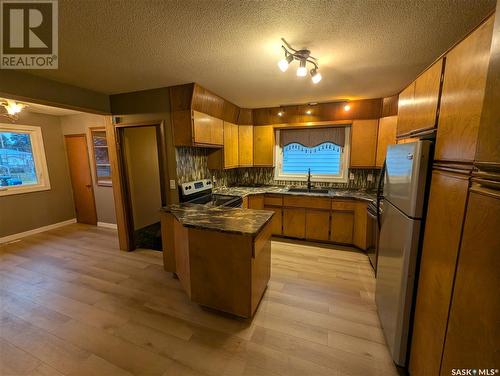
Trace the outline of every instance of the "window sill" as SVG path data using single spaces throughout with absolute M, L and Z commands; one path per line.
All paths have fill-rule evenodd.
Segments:
M 51 189 L 50 185 L 46 186 L 42 186 L 39 185 L 35 186 L 25 187 L 21 187 L 13 188 L 16 186 L 12 186 L 9 188 L 5 188 L 7 187 L 0 188 L 0 196 L 18 195 L 22 194 L 39 192 L 44 191 L 50 190 Z
M 342 177 L 323 176 L 323 177 L 311 175 L 311 182 L 315 183 L 348 183 L 348 176 Z M 274 178 L 275 181 L 294 181 L 307 182 L 307 176 L 298 175 L 275 175 Z

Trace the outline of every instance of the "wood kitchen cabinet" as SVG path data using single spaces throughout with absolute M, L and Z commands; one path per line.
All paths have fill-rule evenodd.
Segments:
M 282 235 L 282 208 L 280 207 L 268 206 L 264 206 L 264 210 L 267 210 L 272 211 L 275 213 L 271 221 L 271 229 L 272 235 Z
M 389 116 L 380 119 L 379 121 L 377 141 L 376 156 L 375 166 L 381 168 L 384 162 L 388 145 L 396 144 L 397 116 Z
M 195 144 L 213 145 L 222 146 L 224 141 L 223 136 L 223 122 L 222 120 L 206 114 L 197 111 L 193 111 L 193 115 L 192 119 L 193 123 L 193 140 Z
M 250 209 L 263 210 L 264 208 L 264 196 L 261 194 L 257 194 L 259 195 L 252 195 L 248 196 L 248 208 Z
M 461 174 L 435 169 L 432 174 L 428 208 L 423 244 L 418 285 L 409 369 L 412 376 L 438 375 L 440 371 L 442 351 L 445 339 L 447 322 L 452 295 L 456 266 L 459 253 L 461 235 L 469 185 L 469 178 L 467 173 Z
M 492 16 L 477 29 L 450 51 L 446 56 L 446 66 L 442 91 L 435 154 L 435 159 L 440 160 L 473 162 L 476 149 L 476 144 L 480 121 L 487 76 L 494 18 Z
M 470 192 L 455 282 L 441 369 L 441 375 L 450 375 L 452 369 L 473 368 L 497 369 L 498 365 L 500 342 L 500 327 L 499 323 L 500 301 L 498 297 L 498 289 L 500 285 L 500 274 L 498 270 L 500 266 L 500 237 L 498 233 L 500 226 L 500 191 L 478 186 L 473 186 Z
M 353 121 L 351 129 L 351 140 L 350 163 L 350 168 L 359 168 L 374 167 L 375 165 L 377 144 L 378 124 L 378 119 L 372 120 L 357 120 Z
M 305 238 L 306 214 L 306 208 L 283 208 L 283 235 L 286 236 L 303 239 Z
M 275 138 L 274 133 L 274 129 L 272 125 L 267 125 L 265 126 L 257 126 L 253 127 L 253 162 L 254 166 L 261 167 L 274 167 L 274 142 Z
M 443 59 L 440 59 L 424 72 L 412 83 L 399 94 L 398 113 L 397 136 L 402 137 L 410 136 L 415 133 L 431 130 L 436 127 L 437 114 L 443 66 Z
M 253 166 L 253 125 L 238 125 L 238 143 L 239 163 L 238 163 L 240 167 L 249 167 Z
M 309 240 L 316 240 L 325 241 L 329 240 L 330 216 L 330 211 L 328 210 L 306 209 L 306 218 L 305 225 L 306 229 L 305 234 L 305 238 Z
M 353 244 L 354 222 L 354 210 L 350 211 L 345 211 L 333 210 L 331 216 L 331 221 L 330 240 L 336 243 Z
M 228 122 L 224 122 L 224 167 L 225 169 L 238 167 L 239 161 L 238 140 L 239 138 L 238 125 Z

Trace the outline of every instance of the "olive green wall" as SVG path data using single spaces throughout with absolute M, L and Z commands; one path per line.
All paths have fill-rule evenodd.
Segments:
M 41 114 L 37 114 L 24 111 L 16 123 L 21 124 L 41 127 L 47 162 L 51 189 L 46 191 L 28 193 L 4 196 L 0 196 L 0 238 L 68 220 L 75 218 L 74 206 L 70 179 L 61 125 L 59 117 Z M 5 122 L 0 117 L 0 121 Z

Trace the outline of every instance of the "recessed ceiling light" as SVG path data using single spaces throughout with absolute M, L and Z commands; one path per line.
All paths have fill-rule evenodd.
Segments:
M 285 114 L 281 111 L 279 111 L 277 115 L 281 117 Z
M 348 104 L 346 104 L 344 107 L 344 111 L 348 112 L 349 110 L 350 112 L 351 106 Z
M 306 113 L 308 115 L 309 115 L 313 112 L 311 110 L 307 110 Z

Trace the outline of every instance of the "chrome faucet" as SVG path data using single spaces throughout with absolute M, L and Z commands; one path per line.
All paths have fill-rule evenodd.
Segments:
M 311 170 L 309 167 L 308 171 L 307 184 L 307 188 L 309 192 L 312 188 L 311 179 Z

